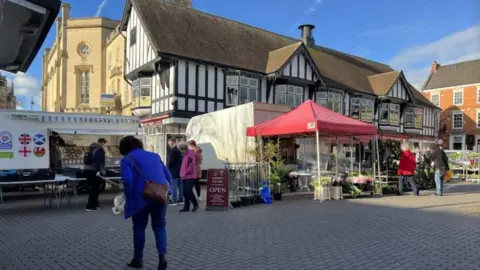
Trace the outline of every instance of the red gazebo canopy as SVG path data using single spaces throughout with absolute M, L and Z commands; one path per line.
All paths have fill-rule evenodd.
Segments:
M 251 127 L 247 127 L 247 136 L 260 136 L 265 137 L 287 135 L 312 133 L 318 131 L 323 134 L 327 134 L 331 136 L 348 136 L 377 135 L 377 129 L 375 125 L 362 122 L 332 111 L 310 100 L 308 100 L 296 108 L 273 119 Z

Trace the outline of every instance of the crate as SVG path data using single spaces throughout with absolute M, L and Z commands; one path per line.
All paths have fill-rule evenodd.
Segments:
M 0 182 L 14 182 L 19 180 L 19 175 L 18 175 L 16 170 L 11 170 L 7 171 L 0 171 Z
M 37 180 L 54 180 L 56 175 L 56 172 L 54 170 L 48 169 L 39 169 L 37 175 Z

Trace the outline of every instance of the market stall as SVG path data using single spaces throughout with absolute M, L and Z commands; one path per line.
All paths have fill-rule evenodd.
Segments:
M 256 137 L 315 137 L 316 161 L 316 169 L 312 174 L 313 178 L 318 178 L 318 184 L 322 178 L 322 174 L 325 170 L 324 165 L 321 161 L 322 157 L 321 152 L 323 142 L 334 140 L 337 144 L 349 141 L 351 146 L 354 142 L 367 141 L 377 138 L 377 130 L 375 125 L 362 122 L 332 111 L 310 100 L 308 100 L 296 108 L 269 121 L 247 128 L 247 136 Z M 335 177 L 338 178 L 338 156 L 337 154 L 336 163 Z M 350 151 L 351 162 L 353 159 L 353 147 Z M 351 165 L 351 170 L 353 170 L 353 161 Z M 375 165 L 373 167 L 375 172 Z

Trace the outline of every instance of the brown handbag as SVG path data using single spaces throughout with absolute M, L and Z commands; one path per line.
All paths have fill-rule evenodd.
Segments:
M 164 204 L 166 203 L 168 199 L 169 185 L 167 184 L 160 184 L 150 180 L 145 180 L 145 185 L 143 193 L 143 197 L 148 200 L 154 201 L 159 203 Z M 136 162 L 131 156 L 126 156 L 129 158 L 141 178 L 142 176 L 141 172 Z

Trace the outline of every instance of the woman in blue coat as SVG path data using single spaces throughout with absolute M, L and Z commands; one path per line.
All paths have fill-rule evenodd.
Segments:
M 143 267 L 143 253 L 145 242 L 145 230 L 148 224 L 148 218 L 150 214 L 152 219 L 151 224 L 154 232 L 159 259 L 159 264 L 158 268 L 163 270 L 167 268 L 167 264 L 165 256 L 167 243 L 166 228 L 166 212 L 167 204 L 162 204 L 144 199 L 143 194 L 146 180 L 153 181 L 162 184 L 169 184 L 171 180 L 171 175 L 158 154 L 143 150 L 143 145 L 141 141 L 132 136 L 127 136 L 120 141 L 119 147 L 120 153 L 124 156 L 121 161 L 121 176 L 124 184 L 125 200 L 125 204 L 124 209 L 125 219 L 132 218 L 133 224 L 134 252 L 134 257 L 127 266 L 138 269 Z

